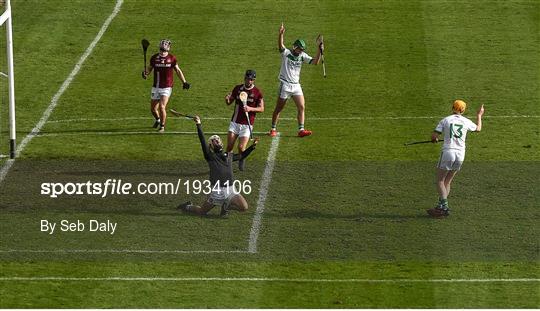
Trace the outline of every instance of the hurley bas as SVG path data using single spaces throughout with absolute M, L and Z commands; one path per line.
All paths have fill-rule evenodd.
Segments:
M 53 234 L 57 228 L 62 232 L 82 232 L 86 231 L 91 232 L 107 232 L 112 235 L 114 234 L 117 226 L 117 222 L 111 222 L 110 220 L 106 220 L 106 222 L 102 222 L 97 220 L 92 219 L 85 223 L 79 220 L 72 222 L 68 220 L 60 220 L 58 228 L 56 222 L 51 222 L 47 220 L 42 219 L 40 224 L 41 232 L 46 232 L 49 234 Z

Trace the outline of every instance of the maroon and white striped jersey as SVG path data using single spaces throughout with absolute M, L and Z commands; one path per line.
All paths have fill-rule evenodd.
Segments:
M 153 87 L 164 88 L 173 87 L 173 76 L 174 68 L 177 64 L 177 60 L 175 56 L 169 53 L 165 58 L 158 53 L 152 56 L 150 60 L 150 64 L 153 68 L 154 74 L 154 80 Z
M 248 124 L 245 113 L 243 109 L 243 103 L 239 98 L 239 94 L 243 91 L 248 94 L 247 105 L 255 108 L 260 106 L 263 96 L 261 92 L 258 88 L 254 86 L 250 89 L 247 89 L 243 83 L 239 85 L 235 86 L 231 94 L 232 98 L 235 99 L 235 105 L 234 112 L 232 116 L 231 121 L 239 124 Z M 256 112 L 248 112 L 249 116 L 251 125 L 254 124 Z

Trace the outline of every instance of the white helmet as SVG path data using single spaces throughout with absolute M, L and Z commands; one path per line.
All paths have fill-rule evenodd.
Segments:
M 167 39 L 164 39 L 160 41 L 159 48 L 162 51 L 166 51 L 167 53 L 170 49 L 171 41 Z
M 210 149 L 217 153 L 217 152 L 221 152 L 223 149 L 223 144 L 221 139 L 220 136 L 216 135 L 211 135 L 208 141 L 208 142 Z

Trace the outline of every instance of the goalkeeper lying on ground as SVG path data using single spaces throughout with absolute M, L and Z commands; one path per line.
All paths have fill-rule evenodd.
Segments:
M 207 145 L 202 129 L 200 117 L 195 116 L 194 120 L 196 124 L 199 138 L 205 159 L 208 163 L 210 171 L 210 179 L 212 190 L 210 194 L 201 206 L 194 205 L 189 201 L 178 206 L 179 209 L 185 212 L 202 215 L 206 215 L 214 206 L 219 205 L 221 206 L 220 216 L 226 216 L 231 209 L 243 212 L 248 209 L 248 204 L 244 197 L 234 187 L 234 178 L 232 165 L 233 161 L 238 161 L 245 158 L 254 150 L 259 139 L 255 139 L 252 145 L 240 154 L 236 154 L 224 152 L 221 138 L 217 135 L 211 135 Z

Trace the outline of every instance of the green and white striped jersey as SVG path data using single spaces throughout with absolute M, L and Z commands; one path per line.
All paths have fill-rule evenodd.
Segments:
M 300 55 L 296 56 L 289 49 L 285 49 L 281 52 L 282 60 L 281 67 L 279 76 L 279 80 L 289 83 L 299 83 L 300 79 L 300 74 L 302 63 L 310 63 L 313 58 L 304 52 L 301 52 Z
M 475 123 L 463 116 L 458 114 L 454 114 L 445 118 L 440 121 L 435 129 L 435 131 L 444 135 L 444 143 L 441 150 L 446 150 L 455 149 L 465 151 L 465 144 L 466 136 L 468 131 L 476 131 L 477 127 Z

